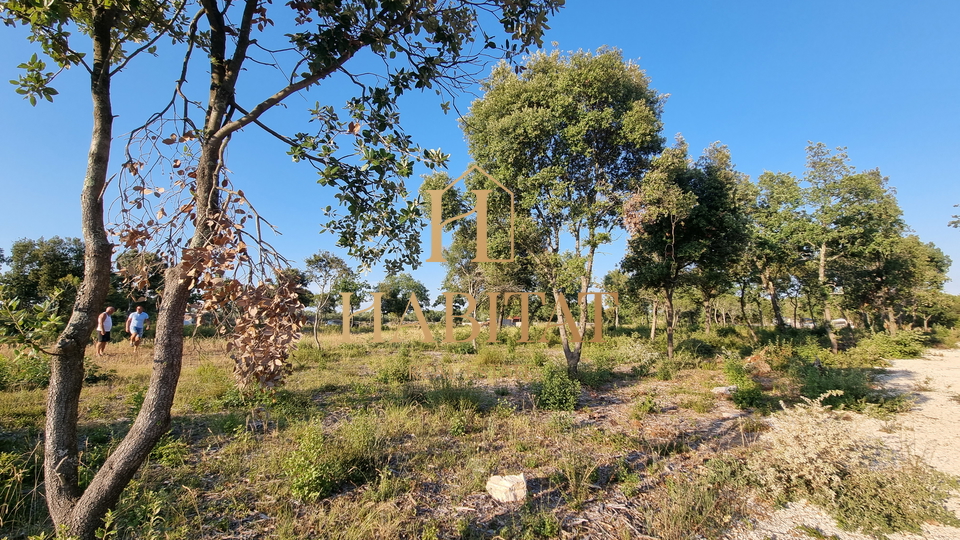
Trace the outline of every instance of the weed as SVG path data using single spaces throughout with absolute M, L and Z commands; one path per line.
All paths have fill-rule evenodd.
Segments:
M 660 407 L 656 402 L 653 394 L 644 394 L 642 398 L 637 400 L 631 408 L 630 415 L 631 418 L 637 420 L 643 420 L 647 415 L 660 412 Z
M 395 356 L 391 356 L 387 358 L 375 377 L 377 381 L 385 384 L 392 383 L 401 383 L 411 381 L 413 378 L 411 369 L 412 368 L 410 354 L 407 349 L 402 348 Z
M 748 372 L 742 360 L 735 356 L 731 355 L 726 358 L 723 366 L 723 370 L 728 381 L 738 388 L 733 394 L 732 399 L 735 405 L 740 408 L 756 407 L 762 404 L 763 397 L 762 390 L 759 384 L 752 377 Z
M 913 386 L 913 391 L 918 392 L 928 392 L 933 391 L 933 381 L 932 377 L 927 376 L 923 381 L 916 382 Z
M 380 422 L 369 413 L 355 417 L 327 436 L 321 424 L 313 424 L 304 429 L 299 448 L 284 461 L 284 471 L 291 481 L 291 490 L 294 495 L 309 501 L 315 501 L 328 496 L 347 482 L 363 482 L 371 478 L 386 457 L 383 451 L 385 444 L 384 436 L 378 428 Z
M 659 502 L 655 508 L 651 508 L 647 515 L 648 528 L 656 537 L 668 540 L 676 540 L 717 536 L 725 528 L 732 518 L 733 509 L 730 497 L 723 484 L 701 475 L 681 480 L 669 477 L 663 486 L 658 489 L 661 493 L 653 499 Z
M 571 508 L 578 510 L 589 499 L 591 487 L 596 480 L 596 476 L 599 464 L 596 460 L 588 455 L 574 451 L 564 452 L 557 464 L 560 475 L 558 479 L 564 488 L 564 496 Z

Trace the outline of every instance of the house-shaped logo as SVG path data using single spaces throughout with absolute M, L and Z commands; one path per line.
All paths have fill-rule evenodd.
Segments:
M 475 164 L 441 190 L 427 190 L 430 196 L 431 208 L 430 218 L 431 226 L 431 256 L 426 262 L 446 262 L 443 255 L 442 234 L 443 230 L 447 225 L 476 213 L 476 255 L 472 262 L 511 262 L 515 259 L 514 228 L 514 193 L 508 189 L 500 182 L 481 168 Z M 510 200 L 508 221 L 509 227 L 510 258 L 504 259 L 491 259 L 488 250 L 488 202 L 492 189 L 476 190 L 470 190 L 476 197 L 476 206 L 471 210 L 458 216 L 452 217 L 444 220 L 442 214 L 442 198 L 446 192 L 468 177 L 472 173 L 482 175 L 506 194 Z

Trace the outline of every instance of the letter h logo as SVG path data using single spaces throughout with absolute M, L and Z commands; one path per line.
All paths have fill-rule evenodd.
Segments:
M 426 262 L 446 262 L 443 256 L 442 235 L 445 226 L 476 213 L 476 256 L 472 262 L 512 262 L 515 258 L 514 229 L 514 194 L 501 183 L 475 164 L 469 167 L 464 173 L 441 190 L 427 190 L 431 199 L 431 256 Z M 491 259 L 488 250 L 488 205 L 489 195 L 494 190 L 469 190 L 476 195 L 476 207 L 472 210 L 463 214 L 444 220 L 442 214 L 442 196 L 467 176 L 472 170 L 484 176 L 509 195 L 510 201 L 509 226 L 510 259 Z

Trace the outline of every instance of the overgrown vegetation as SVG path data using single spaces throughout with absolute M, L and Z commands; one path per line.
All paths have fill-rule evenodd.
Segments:
M 294 371 L 286 388 L 237 390 L 222 340 L 203 338 L 195 341 L 175 405 L 174 428 L 162 438 L 108 523 L 114 539 L 221 537 L 228 534 L 276 534 L 292 536 L 482 538 L 491 530 L 503 538 L 540 538 L 598 533 L 575 516 L 605 504 L 624 505 L 623 519 L 641 533 L 662 538 L 717 537 L 751 511 L 743 502 L 750 493 L 773 503 L 805 498 L 825 508 L 845 527 L 880 535 L 899 530 L 914 531 L 924 522 L 957 523 L 941 504 L 957 484 L 920 462 L 872 444 L 855 441 L 827 406 L 890 416 L 908 407 L 908 398 L 882 389 L 871 362 L 851 362 L 856 347 L 833 357 L 816 331 L 762 334 L 756 344 L 743 332 L 678 331 L 674 360 L 657 353 L 663 338 L 650 341 L 644 328 L 611 329 L 606 343 L 586 345 L 579 375 L 570 377 L 555 343 L 484 343 L 477 352 L 453 352 L 448 345 L 415 343 L 416 330 L 405 329 L 400 343 L 375 343 L 363 332 L 344 343 L 336 333 L 320 334 L 320 348 L 308 337 L 291 356 Z M 37 445 L 43 417 L 43 391 L 20 383 L 0 392 L 0 479 L 0 534 L 39 534 L 50 529 L 41 491 L 42 453 Z M 108 357 L 89 364 L 81 408 L 82 472 L 88 477 L 121 439 L 130 418 L 144 401 L 149 366 L 137 361 L 130 350 L 110 345 Z M 437 508 L 480 508 L 491 503 L 483 488 L 490 474 L 527 474 L 528 501 L 479 521 L 473 512 L 424 510 L 421 501 L 442 501 Z M 711 394 L 711 387 L 737 385 L 729 403 Z M 740 418 L 726 418 L 733 406 L 755 411 Z M 770 411 L 778 400 L 800 405 L 781 412 Z M 882 340 L 873 338 L 867 343 L 873 356 Z M 715 438 L 718 424 L 733 438 Z

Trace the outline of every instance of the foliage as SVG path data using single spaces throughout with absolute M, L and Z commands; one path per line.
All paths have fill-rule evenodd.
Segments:
M 586 293 L 593 280 L 593 263 L 597 248 L 612 241 L 611 232 L 619 227 L 624 199 L 636 188 L 653 155 L 660 150 L 662 96 L 652 89 L 645 74 L 633 62 L 625 62 L 618 50 L 600 49 L 595 53 L 579 52 L 568 55 L 537 53 L 529 59 L 523 71 L 515 73 L 502 63 L 483 84 L 484 96 L 472 104 L 470 112 L 461 122 L 473 159 L 497 181 L 479 173 L 471 178 L 470 189 L 492 189 L 489 204 L 491 213 L 502 216 L 515 211 L 516 257 L 531 267 L 557 300 L 560 291 Z M 560 332 L 568 370 L 576 372 L 582 344 L 572 342 L 564 329 Z M 585 327 L 587 297 L 578 298 L 581 332 Z M 561 241 L 565 233 L 577 239 L 570 247 Z M 565 319 L 561 303 L 555 302 L 558 321 Z M 508 197 L 501 186 L 515 194 Z
M 326 497 L 348 482 L 364 482 L 374 478 L 377 468 L 388 457 L 382 452 L 386 441 L 380 420 L 373 414 L 360 414 L 331 433 L 326 433 L 321 424 L 314 424 L 304 427 L 298 447 L 284 462 L 284 472 L 290 480 L 292 493 L 303 500 L 312 502 Z
M 547 363 L 542 370 L 542 379 L 533 387 L 537 405 L 541 408 L 548 410 L 565 411 L 574 411 L 581 392 L 580 382 L 570 377 L 566 370 L 552 363 Z
M 38 304 L 46 300 L 59 300 L 58 314 L 66 314 L 72 305 L 77 291 L 78 280 L 83 276 L 84 263 L 83 258 L 84 247 L 81 239 L 54 236 L 48 240 L 41 238 L 37 240 L 23 239 L 14 242 L 7 263 L 11 268 L 0 276 L 0 284 L 4 287 L 6 295 L 18 298 L 26 306 Z
M 919 358 L 922 354 L 928 341 L 920 329 L 916 329 L 898 331 L 895 336 L 887 333 L 876 333 L 858 341 L 855 347 L 845 352 L 844 356 L 849 358 L 858 365 L 865 366 L 884 366 L 892 359 L 904 359 Z
M 748 467 L 759 486 L 780 502 L 805 498 L 825 508 L 842 527 L 879 535 L 901 531 L 920 532 L 922 523 L 931 521 L 960 526 L 960 520 L 943 505 L 958 487 L 957 480 L 935 470 L 912 457 L 897 455 L 875 440 L 858 439 L 845 423 L 821 402 L 827 397 L 838 395 L 835 391 L 786 409 L 780 413 L 772 431 L 764 436 L 762 451 L 753 452 L 748 461 Z
M 674 352 L 674 293 L 686 285 L 699 287 L 703 293 L 713 294 L 726 288 L 730 277 L 728 271 L 740 257 L 748 238 L 746 209 L 737 194 L 743 176 L 734 170 L 727 147 L 714 145 L 705 150 L 703 157 L 695 164 L 688 158 L 688 145 L 679 135 L 675 146 L 667 149 L 654 160 L 653 167 L 639 190 L 627 203 L 624 220 L 630 233 L 629 250 L 621 265 L 638 287 L 662 290 L 666 303 L 667 333 L 667 354 L 672 360 Z
M 0 390 L 46 388 L 50 379 L 50 366 L 49 359 L 43 354 L 31 354 L 26 351 L 17 351 L 12 360 L 0 355 Z
M 759 406 L 762 402 L 763 396 L 760 384 L 756 382 L 746 368 L 742 360 L 734 356 L 727 356 L 724 362 L 723 369 L 729 383 L 736 386 L 737 390 L 733 393 L 732 398 L 737 407 L 743 408 Z
M 402 273 L 397 275 L 389 275 L 375 287 L 378 292 L 383 293 L 380 306 L 384 314 L 393 314 L 399 320 L 411 309 L 415 307 L 411 305 L 412 295 L 416 295 L 415 302 L 420 309 L 426 309 L 429 305 L 429 293 L 426 286 L 407 273 Z

